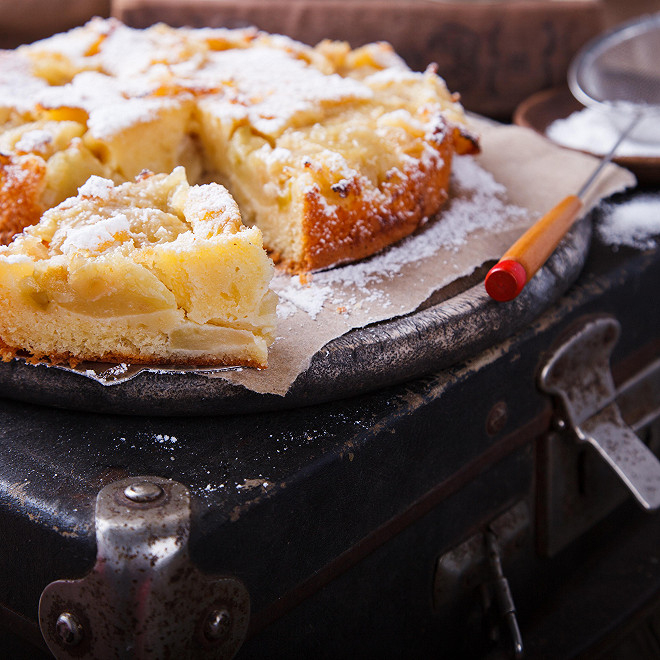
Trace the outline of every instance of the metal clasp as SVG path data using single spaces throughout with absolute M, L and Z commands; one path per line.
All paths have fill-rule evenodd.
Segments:
M 617 395 L 610 368 L 610 356 L 620 334 L 620 324 L 613 317 L 605 317 L 590 320 L 577 332 L 554 352 L 541 371 L 539 385 L 542 390 L 557 397 L 561 401 L 566 421 L 578 441 L 590 444 L 614 471 L 645 510 L 657 510 L 660 506 L 660 462 L 652 452 L 623 420 L 619 407 L 615 400 Z
M 530 530 L 530 517 L 527 504 L 522 500 L 463 542 L 446 552 L 437 560 L 434 579 L 434 608 L 440 613 L 448 609 L 460 611 L 461 624 L 472 617 L 472 611 L 475 606 L 481 614 L 488 639 L 484 640 L 490 647 L 505 643 L 513 659 L 524 657 L 523 641 L 517 619 L 516 609 L 510 587 L 502 566 L 503 557 L 510 560 L 523 551 L 523 546 Z
M 160 658 L 229 659 L 235 655 L 245 638 L 249 620 L 249 595 L 244 585 L 234 577 L 213 577 L 202 574 L 191 562 L 188 553 L 191 510 L 189 490 L 180 483 L 157 477 L 134 477 L 110 484 L 99 492 L 96 505 L 97 560 L 94 569 L 84 578 L 77 580 L 59 580 L 48 585 L 41 595 L 39 607 L 39 620 L 42 633 L 50 650 L 56 657 L 103 660 L 111 658 Z

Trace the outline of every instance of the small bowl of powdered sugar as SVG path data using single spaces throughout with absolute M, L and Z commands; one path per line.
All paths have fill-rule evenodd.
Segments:
M 566 86 L 536 93 L 520 104 L 514 114 L 513 121 L 518 125 L 531 128 L 561 146 L 598 156 L 606 154 L 616 142 L 620 134 L 621 124 L 620 118 L 602 107 L 585 107 L 576 100 Z M 658 130 L 654 130 L 649 133 L 645 128 L 648 123 L 643 121 L 639 130 L 635 131 L 633 138 L 626 138 L 618 147 L 614 161 L 634 172 L 641 183 L 660 183 L 660 135 Z

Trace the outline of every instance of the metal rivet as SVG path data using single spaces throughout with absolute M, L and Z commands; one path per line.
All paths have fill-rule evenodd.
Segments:
M 555 416 L 552 421 L 554 429 L 557 431 L 561 432 L 567 429 L 567 425 L 566 421 L 563 418 Z
M 227 637 L 228 633 L 230 632 L 232 621 L 231 615 L 227 609 L 218 609 L 210 612 L 207 617 L 204 624 L 204 634 L 206 638 L 212 641 L 218 641 Z
M 74 614 L 68 612 L 64 612 L 58 616 L 56 623 L 56 633 L 63 643 L 68 646 L 76 646 L 83 640 L 83 630 L 82 626 Z
M 125 497 L 132 501 L 137 503 L 150 502 L 154 501 L 163 495 L 163 489 L 158 485 L 147 481 L 143 481 L 132 484 L 125 488 L 124 493 Z

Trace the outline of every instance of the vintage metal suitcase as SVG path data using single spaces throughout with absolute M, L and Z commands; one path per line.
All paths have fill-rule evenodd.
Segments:
M 68 379 L 66 372 L 14 363 L 2 366 L 0 412 L 0 614 L 4 657 L 113 658 L 418 658 L 511 657 L 566 658 L 606 651 L 626 626 L 650 612 L 660 599 L 660 572 L 659 465 L 652 453 L 660 443 L 657 420 L 660 409 L 660 304 L 660 249 L 612 248 L 591 235 L 591 223 L 582 221 L 520 299 L 503 306 L 490 302 L 478 282 L 408 317 L 351 333 L 328 347 L 284 400 L 213 389 L 186 374 L 143 374 L 112 388 Z M 618 197 L 614 203 L 653 217 L 660 215 L 660 194 L 649 190 Z

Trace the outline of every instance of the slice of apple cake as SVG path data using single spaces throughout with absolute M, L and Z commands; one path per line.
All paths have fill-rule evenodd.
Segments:
M 25 229 L 7 246 L 0 247 L 0 350 L 6 360 L 18 354 L 55 361 L 118 361 L 135 363 L 267 366 L 267 347 L 274 339 L 276 295 L 268 289 L 274 268 L 263 248 L 260 230 L 243 226 L 237 205 L 223 186 L 215 183 L 190 187 L 181 166 L 168 175 L 144 173 L 134 181 L 118 185 L 102 177 L 92 176 L 74 196 L 45 212 L 38 223 Z

